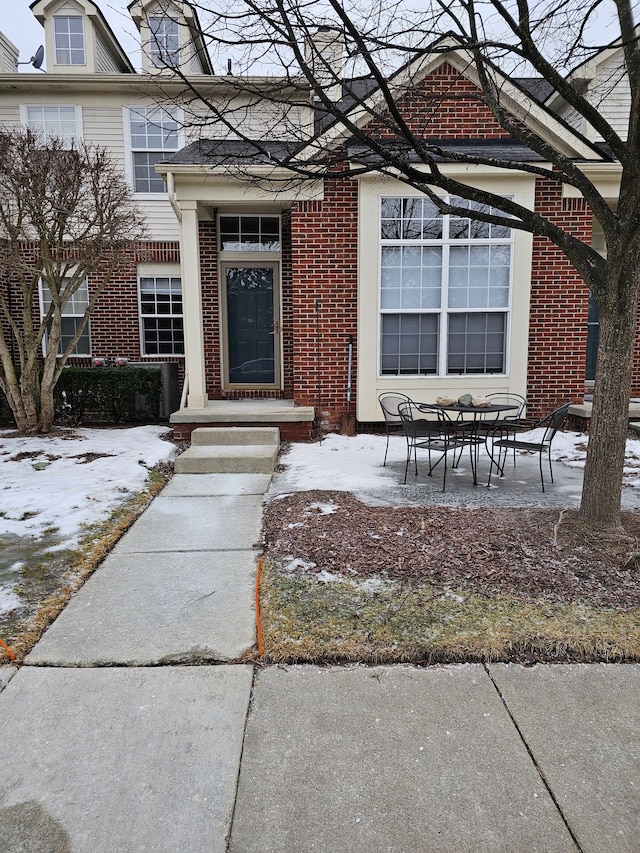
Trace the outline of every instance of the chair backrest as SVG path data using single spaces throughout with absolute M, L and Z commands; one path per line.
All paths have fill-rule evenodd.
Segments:
M 391 392 L 383 392 L 378 398 L 385 420 L 386 424 L 400 424 L 402 420 L 399 411 L 399 406 L 404 403 L 408 403 L 412 402 L 410 397 L 401 393 Z
M 524 396 L 513 393 L 508 393 L 497 392 L 486 395 L 493 403 L 500 403 L 518 405 L 518 409 L 511 411 L 496 414 L 496 418 L 500 420 L 517 420 L 525 418 L 526 408 L 526 400 Z
M 564 423 L 568 414 L 568 410 L 572 403 L 567 403 L 552 412 L 537 425 L 540 427 L 545 427 L 545 432 L 542 441 L 546 444 L 550 444 L 553 440 L 554 436 Z
M 406 434 L 408 438 L 431 436 L 435 433 L 441 433 L 443 426 L 443 412 L 437 407 L 433 407 L 428 404 L 423 404 L 408 400 L 399 404 L 398 411 Z

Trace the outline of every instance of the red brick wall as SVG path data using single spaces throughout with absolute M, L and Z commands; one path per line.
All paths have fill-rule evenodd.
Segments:
M 398 100 L 397 105 L 411 132 L 426 139 L 449 139 L 470 138 L 491 139 L 509 137 L 509 133 L 500 126 L 491 112 L 482 102 L 480 89 L 446 62 L 422 79 L 405 97 Z M 396 135 L 392 127 L 386 126 L 384 122 L 376 120 L 368 125 L 369 131 L 381 138 L 392 137 Z
M 324 431 L 339 429 L 341 416 L 346 410 L 349 335 L 353 335 L 354 347 L 352 394 L 352 412 L 355 412 L 355 380 L 357 368 L 355 357 L 357 310 L 357 185 L 355 181 L 325 182 L 325 193 L 323 201 L 295 203 L 292 210 L 292 252 L 295 404 L 316 406 L 319 411 L 319 427 Z
M 529 403 L 528 413 L 531 417 L 543 415 L 566 401 L 583 402 L 589 291 L 580 276 L 558 247 L 545 238 L 533 237 L 532 283 L 530 321 L 527 398 Z M 536 184 L 536 210 L 586 242 L 591 242 L 592 216 L 583 199 L 562 199 L 562 186 L 552 181 L 539 178 Z

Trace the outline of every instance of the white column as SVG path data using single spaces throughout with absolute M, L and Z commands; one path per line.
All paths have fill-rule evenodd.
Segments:
M 197 201 L 187 201 L 180 203 L 181 219 L 180 242 L 185 348 L 185 366 L 188 376 L 188 385 L 187 408 L 192 409 L 206 408 L 208 400 L 206 390 L 201 284 L 200 279 L 198 220 Z

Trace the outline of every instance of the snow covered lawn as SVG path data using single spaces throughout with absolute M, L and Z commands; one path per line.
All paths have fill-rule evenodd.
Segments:
M 175 444 L 162 438 L 171 434 L 167 427 L 141 426 L 127 429 L 60 429 L 50 436 L 20 437 L 13 431 L 0 432 L 0 613 L 15 609 L 21 602 L 14 589 L 23 561 L 14 558 L 20 551 L 20 543 L 33 547 L 42 539 L 48 552 L 74 549 L 88 526 L 107 519 L 111 512 L 144 486 L 151 468 L 159 463 L 172 461 L 176 454 Z

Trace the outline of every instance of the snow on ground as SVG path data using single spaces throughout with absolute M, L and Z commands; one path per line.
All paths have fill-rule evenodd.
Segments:
M 65 547 L 73 547 L 81 533 L 83 526 L 103 520 L 132 493 L 141 490 L 148 476 L 149 469 L 160 462 L 172 460 L 176 452 L 175 445 L 159 437 L 170 432 L 165 427 L 143 426 L 127 429 L 73 429 L 57 431 L 55 435 L 34 437 L 16 437 L 16 433 L 0 432 L 0 536 L 9 534 L 37 538 L 56 527 Z
M 284 459 L 286 469 L 280 477 L 279 490 L 341 490 L 357 492 L 398 484 L 397 468 L 382 467 L 381 462 L 384 456 L 386 436 L 360 434 L 354 437 L 330 434 L 318 444 L 292 444 L 289 452 Z M 586 456 L 587 437 L 584 433 L 568 432 L 556 433 L 552 448 L 552 459 L 574 468 L 583 468 Z M 624 482 L 626 486 L 640 487 L 640 440 L 628 439 L 627 444 Z M 406 446 L 402 436 L 392 436 L 389 444 L 388 463 L 404 463 L 406 456 Z M 541 440 L 543 430 L 534 430 L 523 434 L 522 438 L 533 441 Z

